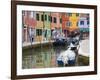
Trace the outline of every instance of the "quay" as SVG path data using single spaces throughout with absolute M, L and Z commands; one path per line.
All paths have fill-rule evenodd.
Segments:
M 23 49 L 31 48 L 32 46 L 32 48 L 37 47 L 42 45 L 46 45 L 53 44 L 54 41 L 53 40 L 51 41 L 47 41 L 35 42 L 30 43 L 32 42 L 24 42 L 22 45 Z

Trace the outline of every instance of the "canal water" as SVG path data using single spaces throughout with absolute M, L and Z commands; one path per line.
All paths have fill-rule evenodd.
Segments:
M 33 47 L 25 49 L 23 49 L 22 54 L 22 68 L 25 69 L 40 68 L 44 68 L 59 67 L 64 67 L 66 66 L 60 65 L 58 65 L 57 62 L 57 58 L 60 54 L 62 52 L 66 50 L 67 50 L 67 46 L 53 46 L 53 44 L 48 44 L 50 45 L 41 45 L 37 47 Z M 78 65 L 76 66 L 85 66 L 89 65 L 89 57 L 81 56 L 79 54 L 77 63 Z

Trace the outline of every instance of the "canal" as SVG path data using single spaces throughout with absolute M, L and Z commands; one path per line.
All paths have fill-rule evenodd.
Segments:
M 60 54 L 62 52 L 67 50 L 67 46 L 55 46 L 52 44 L 49 44 L 45 45 L 39 45 L 41 46 L 27 48 L 22 50 L 22 68 L 25 69 L 40 68 L 44 68 L 59 67 L 64 67 L 66 66 L 60 65 L 58 65 L 57 62 L 57 58 Z M 78 59 L 76 64 L 78 64 L 74 66 L 88 66 L 89 64 L 89 57 L 81 56 L 83 55 L 78 55 Z

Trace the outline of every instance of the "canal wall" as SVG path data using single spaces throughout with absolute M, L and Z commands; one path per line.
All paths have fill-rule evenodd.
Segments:
M 44 41 L 42 42 L 31 42 L 33 43 L 29 42 L 25 43 L 25 41 L 22 45 L 22 48 L 25 49 L 33 48 L 40 47 L 44 46 L 53 45 L 52 43 L 55 41 Z

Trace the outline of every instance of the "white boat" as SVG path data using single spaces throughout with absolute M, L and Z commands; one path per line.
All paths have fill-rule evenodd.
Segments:
M 65 66 L 67 64 L 69 64 L 69 61 L 74 61 L 75 63 L 76 52 L 75 54 L 74 48 L 78 48 L 76 46 L 71 43 L 68 49 L 60 54 L 57 59 L 58 65 L 61 64 Z

